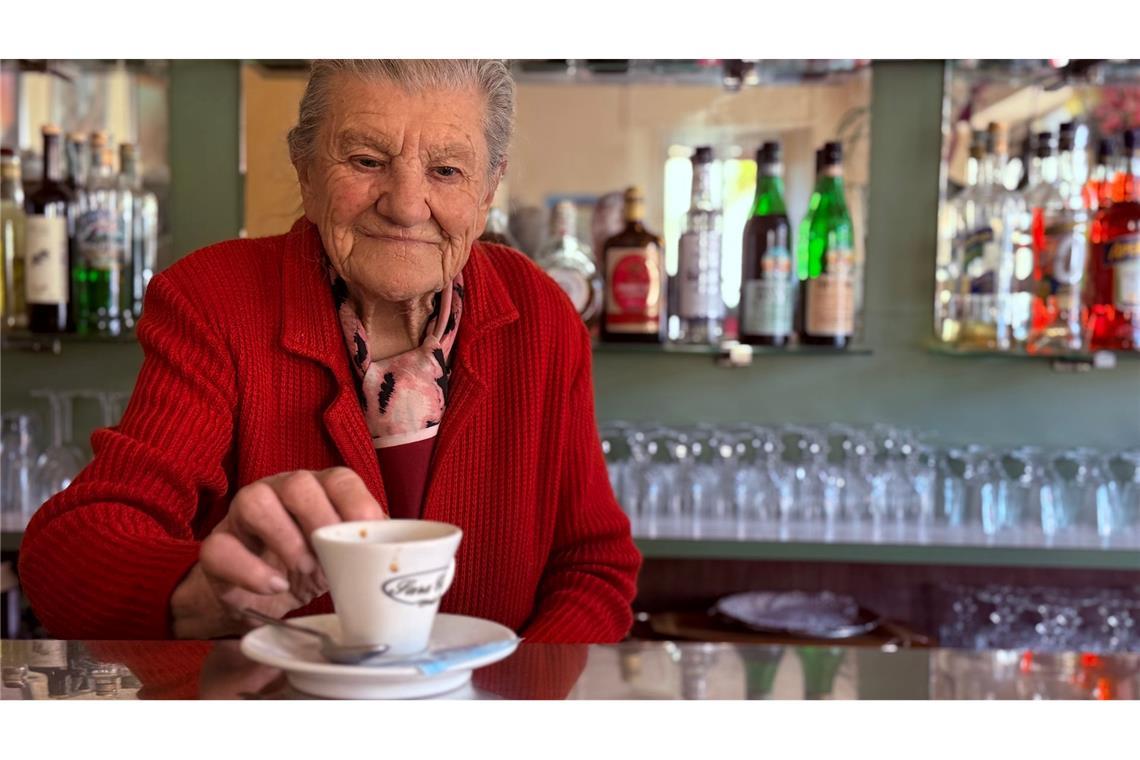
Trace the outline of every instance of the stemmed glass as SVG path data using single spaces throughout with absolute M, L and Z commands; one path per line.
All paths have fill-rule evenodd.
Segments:
M 37 481 L 39 485 L 39 501 L 41 505 L 56 494 L 67 488 L 87 463 L 82 450 L 72 443 L 73 429 L 72 415 L 73 407 L 73 400 L 77 394 L 73 392 L 37 390 L 31 392 L 32 397 L 47 398 L 51 409 L 52 427 L 52 445 L 41 454 L 37 460 Z
M 0 504 L 0 530 L 23 531 L 31 514 L 39 505 L 35 474 L 36 461 L 40 453 L 36 441 L 38 437 L 39 421 L 35 413 L 18 411 L 4 413 L 2 419 L 2 435 L 0 439 L 0 449 L 2 500 Z
M 732 478 L 733 500 L 735 507 L 739 535 L 747 532 L 749 528 L 762 528 L 775 522 L 780 513 L 781 487 L 776 468 L 782 454 L 782 445 L 772 430 L 761 426 L 750 426 L 738 430 L 731 440 L 735 453 L 736 468 Z

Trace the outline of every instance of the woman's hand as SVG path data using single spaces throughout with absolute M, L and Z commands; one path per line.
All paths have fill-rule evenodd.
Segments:
M 344 521 L 387 519 L 359 476 L 349 468 L 339 467 L 320 471 L 299 471 L 271 476 L 245 486 L 237 492 L 224 519 L 203 542 L 198 562 L 173 592 L 170 603 L 175 637 L 203 639 L 242 632 L 248 627 L 240 612 L 247 606 L 276 617 L 303 606 L 329 589 L 307 537 L 319 527 Z

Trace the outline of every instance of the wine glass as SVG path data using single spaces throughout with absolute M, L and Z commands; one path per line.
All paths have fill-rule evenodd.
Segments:
M 36 483 L 36 461 L 40 453 L 37 442 L 40 425 L 38 416 L 31 412 L 13 411 L 2 414 L 2 434 L 0 438 L 0 483 L 2 490 L 2 501 L 0 505 L 0 530 L 23 531 L 32 512 L 40 505 Z
M 33 397 L 46 398 L 50 404 L 52 423 L 52 445 L 41 454 L 37 460 L 37 480 L 39 487 L 39 499 L 40 505 L 68 487 L 86 464 L 86 459 L 82 450 L 72 443 L 73 429 L 72 415 L 73 407 L 73 400 L 78 394 L 74 392 L 58 391 L 31 391 Z

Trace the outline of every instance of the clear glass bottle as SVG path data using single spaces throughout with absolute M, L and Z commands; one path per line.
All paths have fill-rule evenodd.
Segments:
M 585 323 L 592 328 L 600 316 L 603 294 L 603 284 L 590 248 L 579 240 L 577 233 L 577 209 L 571 201 L 561 201 L 555 207 L 551 216 L 550 236 L 537 255 L 536 262 L 566 293 Z
M 0 252 L 2 256 L 2 270 L 3 282 L 0 291 L 0 311 L 4 330 L 27 328 L 27 314 L 25 296 L 25 238 L 26 218 L 20 160 L 12 151 L 5 149 L 0 158 Z
M 124 319 L 132 325 L 141 315 L 144 293 L 157 268 L 159 220 L 159 208 L 156 195 L 143 187 L 141 164 L 136 146 L 124 142 L 120 147 L 120 188 L 132 194 L 132 222 L 129 293 L 124 286 Z M 129 294 L 129 310 L 126 305 Z
M 66 144 L 67 172 L 66 184 L 73 194 L 78 198 L 82 193 L 86 185 L 90 162 L 90 155 L 87 135 L 81 132 L 73 132 L 68 134 Z
M 791 254 L 792 240 L 783 194 L 783 172 L 780 143 L 767 141 L 757 153 L 758 180 L 751 215 L 744 229 L 740 310 L 740 339 L 743 343 L 777 346 L 787 345 L 794 333 L 795 310 L 799 283 Z
M 725 309 L 721 288 L 721 212 L 716 208 L 713 195 L 713 150 L 703 145 L 695 150 L 691 160 L 693 173 L 690 209 L 688 213 L 685 230 L 679 240 L 678 268 L 675 280 L 678 331 L 674 342 L 685 344 L 717 344 L 723 336 Z
M 133 225 L 133 198 L 130 192 L 121 188 L 113 167 L 113 152 L 108 146 L 108 136 L 104 133 L 97 133 L 91 137 L 92 161 L 85 194 L 80 200 L 76 222 L 77 265 L 75 275 L 78 306 L 76 328 L 80 334 L 119 335 L 124 331 L 123 305 L 124 273 L 128 271 L 131 248 L 131 233 Z
M 991 150 L 982 165 L 977 202 L 962 229 L 966 230 L 963 255 L 962 299 L 963 311 L 957 346 L 968 349 L 1009 350 L 1014 346 L 1014 324 L 1015 318 L 1012 295 L 1018 248 L 1029 248 L 1028 241 L 1022 242 L 1016 232 L 1024 223 L 1025 206 L 1022 197 L 1005 186 L 1003 178 L 1008 154 L 1007 130 L 1004 124 L 991 123 L 988 129 Z
M 935 314 L 936 336 L 943 344 L 953 345 L 958 341 L 963 311 L 963 294 L 969 287 L 964 288 L 963 278 L 968 247 L 971 241 L 970 233 L 979 226 L 978 216 L 981 188 L 980 181 L 981 169 L 988 152 L 989 138 L 986 130 L 973 130 L 966 170 L 966 183 L 960 192 L 949 201 L 944 223 L 945 230 L 943 235 L 948 252 L 944 264 L 936 270 Z
M 1083 196 L 1086 208 L 1092 214 L 1111 205 L 1111 194 L 1113 181 L 1117 166 L 1117 146 L 1115 140 L 1111 137 L 1106 137 L 1099 140 L 1097 148 L 1095 163 L 1083 188 Z
M 483 234 L 479 237 L 480 241 L 504 245 L 522 251 L 519 245 L 510 232 L 508 214 L 498 207 L 490 207 Z
M 1030 353 L 1051 353 L 1080 350 L 1085 343 L 1081 315 L 1081 292 L 1088 255 L 1089 215 L 1082 195 L 1083 183 L 1081 162 L 1076 158 L 1075 129 L 1062 129 L 1058 146 L 1061 155 L 1053 159 L 1048 150 L 1043 150 L 1042 179 L 1037 190 L 1026 195 L 1031 210 L 1035 289 L 1032 326 L 1026 348 Z

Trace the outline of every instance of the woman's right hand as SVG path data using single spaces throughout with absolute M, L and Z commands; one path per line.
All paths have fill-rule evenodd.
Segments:
M 239 633 L 250 627 L 240 612 L 248 606 L 278 618 L 327 592 L 327 583 L 307 537 L 319 527 L 344 521 L 387 519 L 384 513 L 357 473 L 343 466 L 320 471 L 299 471 L 277 474 L 247 485 L 237 492 L 226 516 L 203 542 L 198 562 L 176 588 L 170 602 L 174 633 L 177 638 L 205 639 Z

